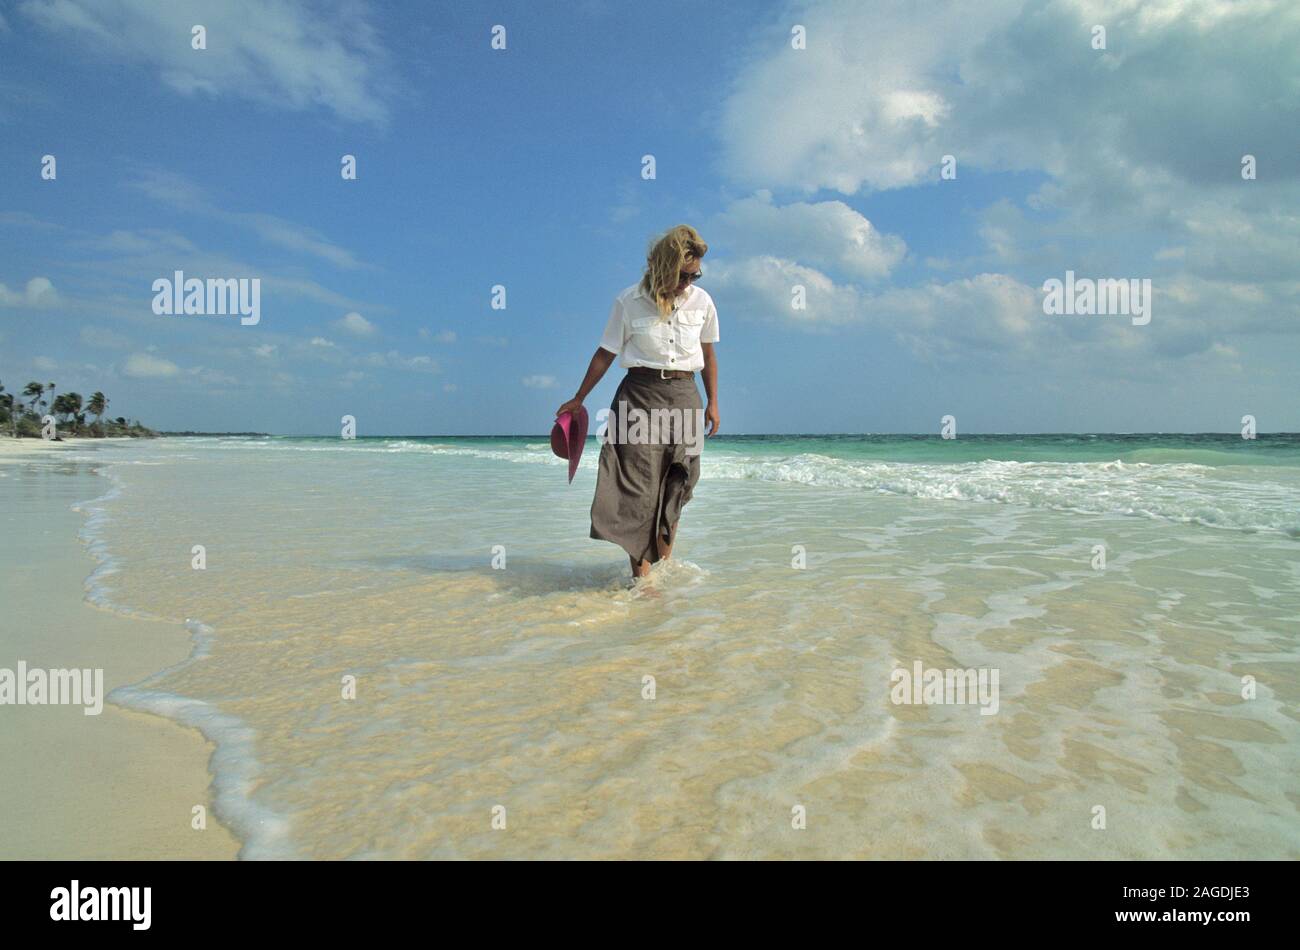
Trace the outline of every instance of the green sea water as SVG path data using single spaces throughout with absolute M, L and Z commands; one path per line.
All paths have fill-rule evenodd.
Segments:
M 1236 434 L 1145 434 L 1040 434 L 1018 435 L 979 434 L 947 439 L 931 435 L 787 435 L 719 436 L 716 447 L 755 453 L 816 453 L 844 458 L 915 463 L 948 463 L 990 460 L 1032 462 L 1080 462 L 1117 460 L 1129 463 L 1185 463 L 1209 465 L 1275 465 L 1300 466 L 1300 434 L 1289 433 L 1260 435 L 1248 440 Z
M 1265 465 L 1300 466 L 1300 433 L 1259 434 L 1253 440 L 1229 433 L 1176 434 L 1135 433 L 1125 434 L 975 434 L 946 439 L 936 435 L 903 434 L 741 435 L 722 434 L 707 443 L 713 451 L 767 457 L 811 453 L 846 459 L 939 464 L 989 460 L 1031 462 L 1073 462 L 1118 461 L 1129 463 L 1180 463 L 1210 465 Z M 507 449 L 545 443 L 546 435 L 517 435 L 509 436 L 398 436 L 360 437 L 359 444 L 407 441 L 417 444 L 445 444 Z M 275 441 L 337 442 L 334 437 L 278 437 Z M 598 444 L 594 433 L 589 440 L 592 447 Z

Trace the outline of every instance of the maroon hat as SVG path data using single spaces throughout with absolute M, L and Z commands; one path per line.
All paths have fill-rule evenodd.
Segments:
M 550 440 L 553 453 L 557 456 L 568 460 L 569 482 L 573 480 L 587 438 L 588 428 L 588 414 L 585 407 L 579 407 L 576 417 L 566 411 L 558 416 L 552 430 Z

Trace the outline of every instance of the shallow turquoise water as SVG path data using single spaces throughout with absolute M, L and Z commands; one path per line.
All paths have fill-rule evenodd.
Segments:
M 1243 446 L 1229 437 L 1048 437 L 976 438 L 730 438 L 708 443 L 673 561 L 633 588 L 621 550 L 586 537 L 596 454 L 590 445 L 573 485 L 544 439 L 171 439 L 85 451 L 106 477 L 104 497 L 86 506 L 87 540 L 104 564 L 87 589 L 103 605 L 185 622 L 195 642 L 194 658 L 110 700 L 187 721 L 214 738 L 217 812 L 245 843 L 245 857 L 1300 857 L 1300 718 L 1300 468 L 1292 436 Z M 897 705 L 890 675 L 919 661 L 931 668 L 999 670 L 1001 695 L 995 716 L 955 705 Z M 1090 827 L 1096 805 L 1110 815 L 1110 834 Z M 812 818 L 805 832 L 789 826 L 795 804 Z M 505 833 L 490 825 L 497 805 L 512 817 Z M 205 547 L 206 570 L 191 569 L 193 545 Z M 339 695 L 346 676 L 356 677 L 356 698 Z M 1246 677 L 1258 685 L 1255 699 L 1241 697 Z
M 946 500 L 1009 503 L 1056 510 L 1124 514 L 1250 531 L 1273 530 L 1300 538 L 1300 434 L 1274 434 L 1246 440 L 1234 435 L 1111 435 L 966 436 L 948 441 L 937 436 L 861 435 L 827 436 L 723 436 L 708 442 L 702 461 L 702 478 L 781 482 Z M 216 448 L 274 451 L 329 452 L 350 451 L 489 459 L 524 464 L 562 465 L 541 436 L 492 437 L 363 438 L 348 442 L 327 438 L 216 439 L 196 443 Z M 594 474 L 599 444 L 593 435 L 583 456 L 582 468 Z
M 1095 434 L 965 435 L 949 440 L 935 435 L 722 435 L 708 442 L 710 450 L 748 456 L 765 457 L 813 453 L 847 459 L 939 464 L 987 460 L 1077 462 L 1100 461 L 1190 463 L 1213 465 L 1276 465 L 1300 467 L 1300 433 L 1262 434 L 1249 440 L 1234 434 L 1155 434 Z M 355 440 L 356 445 L 406 443 L 428 445 L 441 444 L 501 450 L 521 449 L 546 442 L 546 435 L 529 436 L 493 436 L 365 437 Z M 337 438 L 279 437 L 259 441 L 294 443 L 338 444 Z M 588 451 L 598 444 L 592 435 Z

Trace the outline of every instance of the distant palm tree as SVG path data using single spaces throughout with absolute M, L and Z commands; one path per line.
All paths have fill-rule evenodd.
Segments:
M 23 390 L 23 396 L 30 399 L 28 410 L 35 413 L 46 388 L 40 383 L 32 381 L 28 383 Z
M 68 400 L 66 395 L 60 394 L 51 401 L 49 408 L 50 412 L 62 426 L 64 421 L 62 417 L 68 414 L 70 410 L 68 404 Z
M 75 431 L 74 422 L 80 422 L 79 416 L 82 406 L 82 399 L 80 395 L 74 392 L 69 392 L 58 396 L 52 400 L 50 410 L 59 422 L 59 424 Z
M 91 397 L 87 405 L 87 410 L 96 416 L 94 427 L 98 435 L 102 436 L 104 433 L 102 425 L 102 415 L 106 410 L 109 401 L 101 391 L 96 391 Z
M 14 436 L 17 437 L 17 412 L 15 394 L 6 392 L 2 383 L 0 383 L 0 408 L 2 408 L 8 413 L 8 417 Z
M 86 419 L 84 409 L 82 396 L 74 392 L 68 394 L 68 400 L 69 414 L 75 424 L 75 430 L 78 435 L 82 434 Z

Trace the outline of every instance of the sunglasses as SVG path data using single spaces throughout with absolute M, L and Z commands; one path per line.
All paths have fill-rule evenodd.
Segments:
M 683 271 L 679 273 L 679 281 L 692 283 L 699 279 L 703 276 L 702 271 L 694 272 L 687 272 Z

